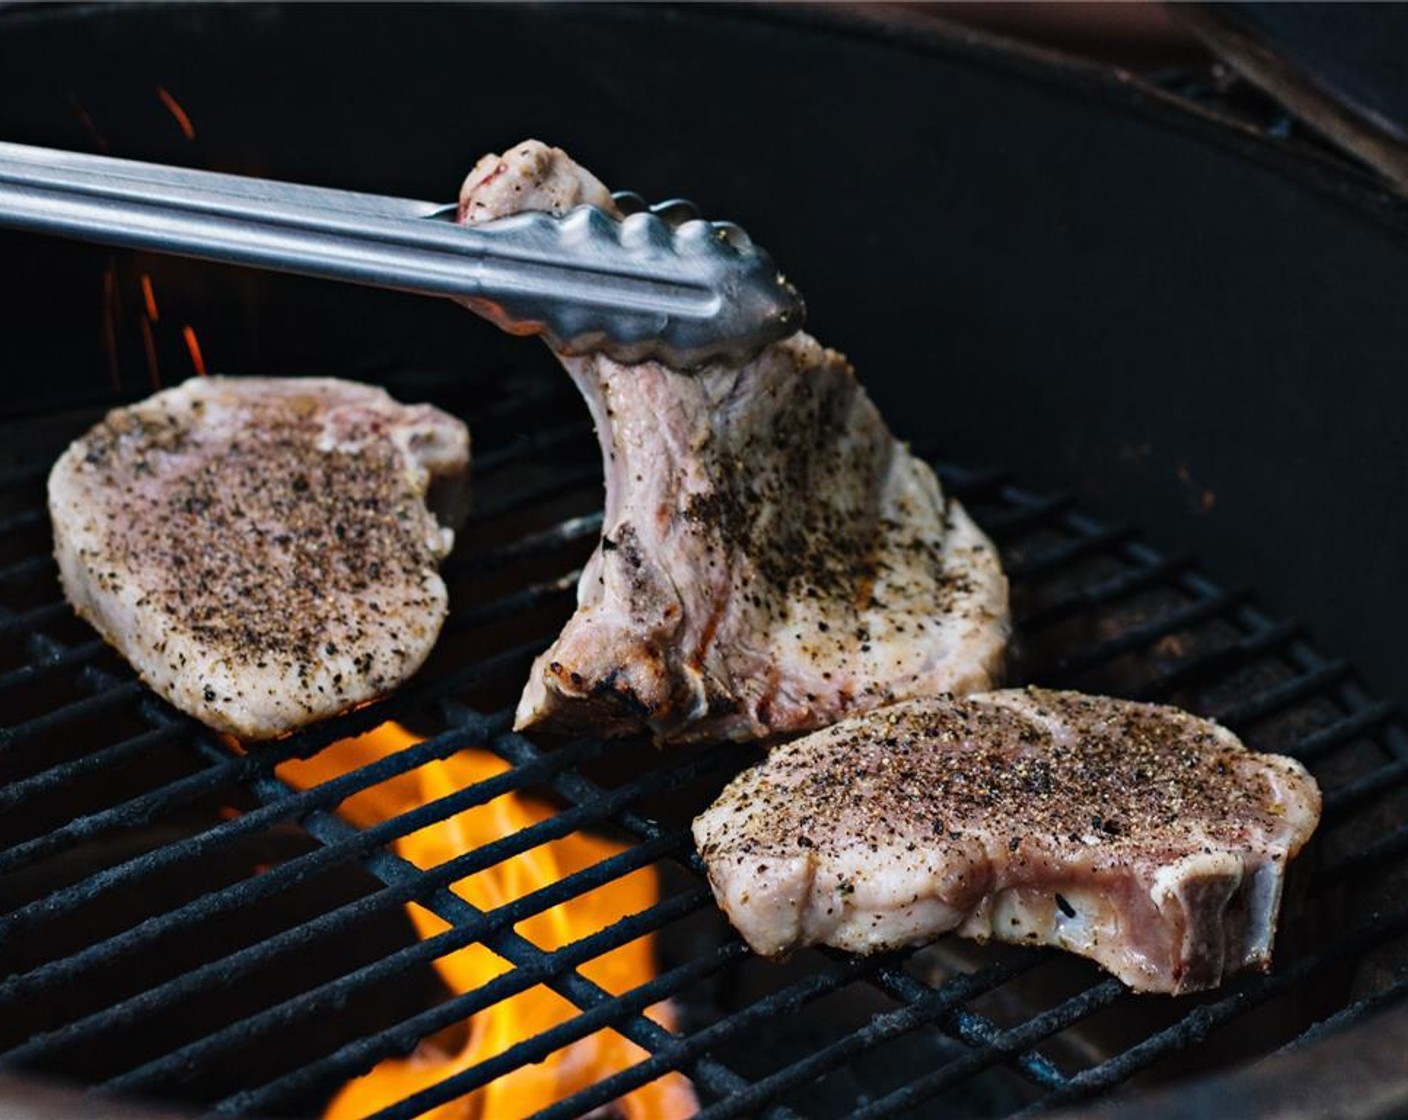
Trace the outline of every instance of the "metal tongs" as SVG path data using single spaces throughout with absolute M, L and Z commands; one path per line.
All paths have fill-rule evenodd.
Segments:
M 512 334 L 542 334 L 555 349 L 572 354 L 600 351 L 626 363 L 654 358 L 685 369 L 711 361 L 741 362 L 802 326 L 804 304 L 767 255 L 734 224 L 701 220 L 691 205 L 678 200 L 650 207 L 629 191 L 613 196 L 626 218 L 618 220 L 599 208 L 584 205 L 561 217 L 527 212 L 469 227 L 453 222 L 457 207 L 0 142 L 0 226 L 461 300 Z

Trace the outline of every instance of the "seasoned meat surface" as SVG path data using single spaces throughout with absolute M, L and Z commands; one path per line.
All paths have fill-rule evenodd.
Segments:
M 517 725 L 621 735 L 647 730 L 661 743 L 714 737 L 748 739 L 815 728 L 901 698 L 991 688 L 999 672 L 1008 631 L 1007 587 L 995 550 L 957 502 L 946 499 L 932 471 L 892 436 L 844 357 L 802 333 L 769 348 L 747 366 L 679 372 L 653 362 L 626 367 L 602 356 L 560 359 L 590 406 L 605 460 L 606 504 L 603 537 L 579 581 L 577 611 L 552 647 L 536 662 L 518 708 Z M 586 202 L 610 207 L 606 189 L 562 152 L 531 141 L 479 163 L 461 191 L 461 214 L 471 222 L 532 208 L 560 212 Z
M 1269 968 L 1285 868 L 1313 832 L 1321 812 L 1318 788 L 1298 761 L 1250 752 L 1223 727 L 1171 708 L 1061 692 L 1031 689 L 911 701 L 863 715 L 776 748 L 763 763 L 738 776 L 693 827 L 718 903 L 757 953 L 776 958 L 805 945 L 824 944 L 863 953 L 922 943 L 950 931 L 975 939 L 1054 945 L 1094 959 L 1137 991 L 1177 993 L 1210 988 L 1241 968 Z
M 194 379 L 130 407 L 116 409 L 63 453 L 49 476 L 49 502 L 61 579 L 69 601 L 161 696 L 212 727 L 249 739 L 269 738 L 383 695 L 415 672 L 429 653 L 446 615 L 447 595 L 436 566 L 452 547 L 453 535 L 426 507 L 432 482 L 452 516 L 466 501 L 470 437 L 463 423 L 430 406 L 402 406 L 378 388 L 330 379 L 211 378 Z

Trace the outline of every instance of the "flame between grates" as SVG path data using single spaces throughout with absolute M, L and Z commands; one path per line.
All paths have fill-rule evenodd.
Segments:
M 996 474 L 943 469 L 944 480 L 1003 547 L 1020 628 L 1013 678 L 1178 703 L 1223 721 L 1255 746 L 1298 756 L 1314 769 L 1327 793 L 1323 833 L 1292 872 L 1275 970 L 1194 1000 L 1139 999 L 1087 964 L 1044 951 L 954 946 L 867 959 L 807 952 L 782 969 L 753 961 L 715 912 L 688 837 L 688 820 L 756 750 L 728 745 L 658 754 L 643 746 L 582 740 L 548 746 L 507 730 L 527 663 L 556 634 L 600 525 L 596 445 L 581 420 L 544 421 L 536 402 L 511 402 L 467 415 L 476 437 L 477 512 L 445 572 L 455 610 L 431 664 L 397 697 L 244 754 L 157 700 L 63 605 L 49 554 L 42 490 L 48 451 L 0 473 L 0 1063 L 65 1075 L 105 1091 L 186 1100 L 222 1115 L 314 1115 L 347 1080 L 517 994 L 545 988 L 576 1009 L 569 1018 L 379 1110 L 378 1120 L 419 1116 L 607 1028 L 641 1049 L 641 1060 L 535 1114 L 546 1119 L 578 1116 L 678 1070 L 693 1081 L 705 1116 L 929 1116 L 942 1092 L 946 1116 L 1024 1115 L 1092 1096 L 1133 1079 L 1152 1080 L 1247 1057 L 1359 1018 L 1404 994 L 1408 939 L 1408 736 L 1393 709 L 1366 696 L 1346 664 L 1318 656 L 1296 627 L 1270 620 L 1244 594 L 1221 591 L 1193 568 L 1075 511 L 1069 498 L 1032 496 Z M 583 828 L 618 840 L 610 856 L 497 908 L 479 909 L 450 885 Z M 392 842 L 515 790 L 549 801 L 555 812 L 426 870 L 397 855 Z M 360 829 L 335 814 L 349 797 L 473 746 L 506 762 L 470 786 Z M 549 952 L 522 934 L 520 923 L 643 868 L 656 868 L 663 888 L 653 905 Z M 274 770 L 393 718 L 421 730 L 424 741 L 299 790 Z M 629 991 L 615 994 L 589 978 L 582 966 L 652 934 L 661 970 Z M 485 946 L 509 966 L 480 987 L 449 994 L 430 965 L 465 946 Z M 402 914 L 410 902 L 436 916 L 442 933 L 417 941 Z M 667 999 L 677 1012 L 673 1030 L 646 1012 Z

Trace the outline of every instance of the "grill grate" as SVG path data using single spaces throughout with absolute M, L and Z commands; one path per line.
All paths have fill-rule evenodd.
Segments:
M 694 1080 L 707 1116 L 899 1116 L 966 1086 L 953 1115 L 1024 1115 L 1094 1095 L 1186 1053 L 1191 1065 L 1245 1055 L 1216 1031 L 1256 1020 L 1262 1050 L 1350 1023 L 1404 994 L 1408 836 L 1408 736 L 1394 709 L 1367 696 L 1345 663 L 1319 657 L 1298 628 L 1271 620 L 1244 594 L 1219 590 L 1184 557 L 1164 558 L 1126 529 L 1104 526 L 1076 511 L 1070 496 L 1036 497 L 995 474 L 945 468 L 943 478 L 999 542 L 1011 577 L 1019 634 L 1015 678 L 1181 703 L 1225 722 L 1255 746 L 1295 755 L 1311 763 L 1327 792 L 1323 834 L 1293 871 L 1277 970 L 1195 1000 L 1141 1000 L 1088 964 L 1029 948 L 949 948 L 863 959 L 812 951 L 787 968 L 757 965 L 715 913 L 689 840 L 688 820 L 756 750 L 720 745 L 657 755 L 640 745 L 580 740 L 548 749 L 509 730 L 512 700 L 530 659 L 557 632 L 600 524 L 594 441 L 571 407 L 528 397 L 467 414 L 476 437 L 477 512 L 446 572 L 456 610 L 428 669 L 392 699 L 244 754 L 150 695 L 60 602 L 42 507 L 43 454 L 0 474 L 0 966 L 0 1062 L 77 1076 L 105 1090 L 189 1099 L 222 1114 L 309 1115 L 346 1079 L 507 997 L 542 984 L 572 1002 L 580 1014 L 377 1114 L 386 1119 L 416 1116 L 607 1026 L 646 1050 L 644 1060 L 538 1115 L 573 1117 L 674 1070 Z M 447 889 L 466 875 L 585 827 L 628 837 L 624 852 L 487 913 Z M 512 790 L 552 791 L 560 810 L 541 822 L 426 872 L 392 853 L 389 842 Z M 511 765 L 508 771 L 371 828 L 357 829 L 334 814 L 347 796 L 472 745 L 489 748 Z M 659 903 L 552 953 L 514 931 L 524 919 L 647 865 L 662 869 Z M 394 717 L 429 733 L 420 745 L 302 792 L 283 783 L 273 769 Z M 651 932 L 662 940 L 662 971 L 649 983 L 615 997 L 578 971 L 583 963 Z M 430 981 L 429 962 L 468 944 L 486 945 L 514 966 L 480 989 L 450 999 Z M 416 942 L 399 917 L 412 900 L 445 920 L 447 931 Z M 644 1013 L 661 999 L 675 999 L 682 1025 L 671 1032 Z M 823 1034 L 781 1046 L 800 1018 L 825 1024 Z

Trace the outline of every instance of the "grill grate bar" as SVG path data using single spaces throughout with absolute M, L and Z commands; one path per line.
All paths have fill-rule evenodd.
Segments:
M 1165 696 L 1177 689 L 1189 687 L 1208 680 L 1220 673 L 1228 672 L 1255 659 L 1283 648 L 1299 635 L 1300 629 L 1296 624 L 1276 624 L 1254 631 L 1232 644 L 1182 662 L 1161 675 L 1155 681 L 1131 692 L 1131 699 L 1150 700 Z
M 1230 726 L 1247 727 L 1343 680 L 1351 674 L 1351 667 L 1344 661 L 1335 661 L 1269 688 L 1219 713 L 1219 719 Z
M 1408 759 L 1398 759 L 1380 767 L 1358 779 L 1345 783 L 1326 792 L 1323 801 L 1322 823 L 1327 823 L 1339 817 L 1345 812 L 1365 801 L 1394 789 L 1408 778 Z
M 534 1115 L 533 1120 L 560 1120 L 581 1115 L 673 1070 L 685 1069 L 702 1054 L 752 1027 L 767 1024 L 794 1012 L 809 1003 L 866 977 L 878 966 L 878 958 L 858 958 L 829 962 L 819 969 L 737 1012 L 690 1035 L 680 1038 L 653 1054 L 650 1058 Z M 731 940 L 717 950 L 731 952 L 743 959 L 749 951 L 740 941 Z
M 192 748 L 203 753 L 210 765 L 205 769 L 109 808 L 77 819 L 50 832 L 0 853 L 0 870 L 8 870 L 117 828 L 147 823 L 165 810 L 215 790 L 226 784 L 247 784 L 259 773 L 290 759 L 315 753 L 336 739 L 365 731 L 449 684 L 443 680 L 424 687 L 408 689 L 390 703 L 366 707 L 341 718 L 335 725 L 323 724 L 284 739 L 261 745 L 256 752 L 232 756 L 229 747 L 196 731 L 195 722 L 164 707 L 152 706 L 148 712 L 149 722 L 160 728 L 178 727 L 194 733 Z M 454 676 L 470 681 L 514 668 L 541 648 L 538 642 L 517 646 L 468 667 Z M 11 919 L 0 920 L 0 937 Z
M 1082 588 L 1064 598 L 1019 615 L 1016 620 L 1019 629 L 1030 632 L 1118 601 L 1171 579 L 1192 565 L 1191 557 L 1184 555 L 1140 565 L 1105 581 Z
M 615 997 L 579 973 L 572 971 L 563 976 L 548 978 L 546 986 L 585 1012 L 596 1012 Z M 480 921 L 483 912 L 442 885 L 427 897 L 418 897 L 416 901 L 451 926 Z M 636 1010 L 629 1010 L 611 1025 L 621 1034 L 648 1051 L 658 1050 L 673 1038 L 670 1032 Z M 425 874 L 401 857 L 381 850 L 364 854 L 359 861 L 372 874 L 389 886 L 400 886 Z M 504 930 L 485 937 L 481 943 L 517 967 L 531 966 L 542 952 L 515 931 Z M 359 830 L 325 810 L 314 810 L 304 820 L 304 830 L 324 845 L 357 836 Z M 738 1075 L 715 1062 L 701 1060 L 694 1068 L 693 1077 L 708 1087 L 728 1092 L 746 1084 Z M 288 786 L 276 778 L 257 773 L 248 780 L 248 788 L 263 801 L 282 801 L 294 795 Z M 520 736 L 508 735 L 501 741 L 506 744 L 518 743 L 519 753 L 535 750 Z M 632 814 L 621 813 L 616 819 L 623 824 L 631 821 Z M 224 749 L 218 744 L 209 745 L 216 752 Z M 474 675 L 470 669 L 456 676 Z M 448 864 L 433 872 L 440 874 Z
M 120 827 L 132 827 L 148 824 L 166 809 L 216 791 L 227 782 L 241 779 L 253 771 L 256 763 L 253 759 L 232 760 L 228 768 L 203 770 L 168 783 L 157 789 L 130 799 L 110 808 L 80 817 L 43 835 L 16 845 L 0 853 L 0 871 L 8 871 L 31 864 L 38 859 L 99 836 Z M 9 917 L 0 926 L 0 937 L 9 929 Z
M 29 798 L 65 787 L 84 776 L 123 764 L 150 751 L 178 740 L 184 729 L 174 727 L 149 730 L 100 750 L 28 777 L 0 787 L 0 808 L 21 802 Z
M 523 535 L 509 544 L 469 555 L 460 561 L 450 560 L 441 569 L 447 580 L 496 570 L 526 559 L 558 554 L 567 544 L 599 535 L 604 521 L 604 514 L 600 511 L 564 520 L 547 529 Z
M 928 462 L 939 478 L 945 491 L 952 497 L 967 501 L 998 491 L 1010 482 L 1010 472 L 995 468 L 968 468 L 936 460 L 937 448 L 921 446 L 915 446 L 910 449 L 915 456 Z
M 992 965 L 977 972 L 956 977 L 936 990 L 915 980 L 923 993 L 905 1001 L 899 1008 L 877 1015 L 864 1027 L 755 1083 L 748 1089 L 701 1111 L 697 1120 L 717 1120 L 737 1116 L 773 1099 L 782 1093 L 817 1078 L 868 1051 L 928 1024 L 932 1024 L 960 1009 L 958 1005 L 995 989 L 1025 970 L 1003 965 Z M 1034 966 L 1040 958 L 1033 953 L 1026 967 Z M 881 968 L 880 975 L 902 969 Z
M 1107 979 L 1015 1027 L 1002 1032 L 987 1049 L 973 1051 L 957 1059 L 854 1112 L 850 1120 L 869 1120 L 894 1114 L 916 1106 L 956 1082 L 992 1066 L 1006 1057 L 1029 1049 L 1044 1040 L 1066 1029 L 1126 994 L 1124 986 L 1114 979 Z
M 1237 991 L 1214 1002 L 1200 1005 L 1177 1023 L 1128 1048 L 1119 1055 L 1077 1074 L 1022 1116 L 1040 1112 L 1057 1105 L 1071 1103 L 1118 1084 L 1144 1068 L 1205 1038 L 1214 1028 L 1288 990 L 1315 973 L 1350 956 L 1360 953 L 1408 929 L 1408 910 L 1400 910 L 1368 923 L 1317 953 L 1295 961 L 1272 974 L 1255 979 Z
M 567 491 L 593 483 L 601 483 L 602 471 L 599 463 L 594 462 L 584 466 L 563 468 L 552 478 L 538 485 L 517 491 L 507 497 L 488 501 L 472 510 L 466 519 L 466 525 L 480 525 L 520 511 L 538 502 L 557 497 Z
M 554 1052 L 603 1028 L 619 1029 L 622 1012 L 638 1016 L 652 1005 L 717 970 L 723 963 L 720 950 L 670 970 L 616 1000 L 593 1007 L 577 1017 L 524 1040 L 477 1066 L 454 1075 L 369 1116 L 364 1120 L 409 1120 L 439 1105 L 453 1100 L 523 1065 L 542 1060 Z M 716 1063 L 701 1060 L 694 1068 L 696 1080 L 720 1080 L 717 1074 L 707 1079 L 700 1077 L 702 1069 L 722 1070 Z M 746 1082 L 731 1073 L 721 1079 L 734 1093 L 746 1086 Z
M 1263 710 L 1257 718 L 1263 718 L 1289 706 L 1325 687 L 1325 683 L 1315 676 L 1315 670 L 1282 683 L 1297 686 L 1290 689 L 1283 688 L 1281 684 L 1272 685 L 1252 695 L 1249 700 Z M 1131 698 L 1148 701 L 1161 699 L 1181 681 L 1186 671 L 1200 667 L 1205 659 L 1199 658 L 1184 663 L 1148 679 L 1140 689 L 1132 691 Z M 1217 660 L 1223 670 L 1230 670 L 1258 655 L 1253 644 L 1247 647 L 1224 647 L 1207 655 L 1207 659 Z M 1232 718 L 1216 713 L 1216 719 L 1234 729 L 1240 720 L 1234 712 Z M 1222 656 L 1239 652 L 1246 656 Z
M 443 633 L 456 633 L 491 622 L 513 617 L 558 599 L 568 599 L 574 592 L 581 573 L 581 569 L 576 569 L 556 579 L 533 584 L 519 591 L 499 597 L 479 607 L 473 612 L 462 612 L 448 618 Z
M 175 1078 L 186 1079 L 199 1071 L 202 1062 L 220 1061 L 226 1053 L 272 1028 L 289 1029 L 312 1015 L 340 1005 L 372 981 L 402 973 L 415 965 L 432 961 L 480 940 L 486 933 L 501 930 L 650 864 L 684 845 L 686 837 L 681 832 L 653 844 L 638 845 L 488 912 L 482 924 L 459 926 L 415 944 L 194 1041 L 108 1081 L 103 1088 L 112 1091 L 150 1090 L 155 1084 Z M 561 973 L 598 955 L 581 956 L 575 941 L 560 968 L 515 969 L 505 974 L 507 990 L 489 999 L 483 987 L 380 1032 L 381 1050 L 360 1049 L 360 1057 L 376 1060 L 394 1053 L 406 1053 L 419 1040 L 540 981 L 543 976 Z M 625 944 L 652 930 L 661 913 L 676 917 L 700 907 L 708 893 L 698 888 L 686 896 L 691 902 L 661 909 L 658 905 L 605 927 L 615 944 Z M 264 964 L 267 954 L 251 954 L 258 959 L 237 963 L 241 971 Z M 360 1066 L 353 1066 L 338 1074 L 340 1080 L 352 1075 Z M 317 932 L 336 932 L 340 925 Z M 470 1010 L 458 1014 L 461 1004 Z
M 39 626 L 68 617 L 72 609 L 65 600 L 38 606 L 0 622 L 0 639 L 18 638 L 23 639 Z
M 287 861 L 267 873 L 224 888 L 38 969 L 8 978 L 0 988 L 0 1003 L 23 995 L 31 985 L 42 989 L 168 934 L 208 915 L 238 908 L 306 879 L 309 875 L 354 858 L 399 835 L 404 835 L 465 809 L 541 779 L 554 763 L 550 761 L 535 769 L 526 767 L 499 775 L 358 834 L 340 845 L 320 848 Z M 286 801 L 261 807 L 188 840 L 129 861 L 93 877 L 82 892 L 69 892 L 33 903 L 31 913 L 17 911 L 7 929 L 22 929 L 20 918 L 31 919 L 34 911 L 48 918 L 109 891 L 126 886 L 153 870 L 223 847 L 270 824 L 343 801 L 352 793 L 461 749 L 474 737 L 471 729 L 457 729 L 308 791 L 291 796 Z M 382 902 L 387 907 L 415 896 L 411 893 Z M 559 764 L 566 765 L 576 756 L 569 751 Z
M 473 943 L 475 932 L 456 927 L 312 988 L 236 1023 L 232 1023 L 182 1048 L 179 1063 L 174 1054 L 116 1078 L 115 1082 L 137 1084 L 175 1073 L 187 1075 L 198 1058 L 249 1042 L 270 1029 L 281 1028 L 301 1018 L 335 1008 L 367 986 Z M 366 1036 L 356 1041 L 357 1051 L 342 1049 L 259 1089 L 262 1108 L 288 1093 L 348 1076 L 440 1028 L 468 1017 L 468 1013 L 449 1015 L 451 1007 L 459 1010 L 467 996 L 424 1012 L 414 1025 L 404 1022 L 388 1029 L 385 1035 Z M 544 966 L 544 974 L 580 963 L 694 910 L 709 897 L 702 887 L 666 900 L 635 918 L 638 929 L 619 923 L 561 949 L 560 965 Z M 281 936 L 280 952 L 296 937 L 298 946 L 351 925 L 357 919 L 384 907 L 368 905 L 372 898 L 358 900 Z M 255 946 L 203 967 L 180 995 L 199 994 L 197 981 L 216 974 L 225 980 L 264 965 L 268 957 Z M 489 1004 L 538 983 L 537 973 L 517 970 L 505 974 Z M 428 1028 L 401 1048 L 407 1032 L 427 1023 L 439 1024 Z M 540 904 L 519 902 L 515 911 L 544 909 Z M 496 913 L 496 924 L 515 920 Z M 488 998 L 486 987 L 470 996 Z M 635 857 L 641 864 L 649 862 L 649 854 Z M 372 1050 L 386 1040 L 384 1051 Z M 393 1034 L 399 1041 L 393 1046 L 388 1043 Z M 147 999 L 146 992 L 132 1001 Z M 170 1069 L 157 1069 L 158 1062 Z
M 1279 1052 L 1286 1052 L 1298 1050 L 1327 1036 L 1349 1027 L 1399 1002 L 1408 996 L 1408 978 L 1393 984 L 1369 997 L 1355 1002 L 1328 1017 L 1317 1022 L 1281 1048 Z
M 576 419 L 553 427 L 535 429 L 520 436 L 506 446 L 474 454 L 473 467 L 476 477 L 482 478 L 527 459 L 558 448 L 577 439 L 591 438 L 591 426 Z
M 1018 505 L 985 518 L 983 526 L 985 532 L 995 541 L 1010 539 L 1029 529 L 1040 526 L 1070 510 L 1075 505 L 1075 495 L 1067 490 L 1058 493 L 1031 498 L 1029 502 Z
M 1398 714 L 1397 706 L 1387 703 L 1374 703 L 1312 733 L 1283 752 L 1304 762 L 1310 762 L 1372 731 Z
M 1052 674 L 1061 681 L 1068 681 L 1080 674 L 1111 661 L 1120 656 L 1146 648 L 1163 638 L 1223 613 L 1246 597 L 1244 593 L 1221 592 L 1166 614 L 1148 623 L 1131 628 L 1116 636 L 1079 653 L 1058 660 Z
M 577 772 L 571 770 L 554 775 L 550 783 L 552 789 L 575 806 L 588 806 L 619 795 L 626 786 L 609 792 Z M 675 773 L 680 775 L 682 766 L 689 766 L 687 782 L 708 769 L 733 766 L 750 756 L 748 746 L 738 744 L 726 744 L 720 753 L 712 756 L 696 755 L 691 763 L 677 765 Z M 513 765 L 524 765 L 541 755 L 539 749 L 523 735 L 514 734 L 501 737 L 496 746 Z M 629 811 L 621 811 L 612 818 L 617 825 L 641 840 L 655 840 L 663 834 L 663 826 Z M 447 721 L 453 723 L 474 718 L 474 710 L 452 700 L 442 702 L 442 710 Z M 702 870 L 702 863 L 692 853 L 686 866 L 696 871 Z M 652 780 L 648 775 L 635 783 Z
M 61 653 L 37 659 L 0 675 L 0 695 L 17 688 L 32 684 L 55 673 L 83 665 L 95 659 L 108 648 L 104 641 L 97 639 L 66 649 Z
M 377 825 L 287 861 L 263 875 L 238 882 L 34 971 L 10 977 L 0 988 L 0 1005 L 109 962 L 112 958 L 220 912 L 237 909 L 300 882 L 313 873 L 365 855 L 391 841 L 509 792 L 550 780 L 556 772 L 600 751 L 601 741 L 584 739 L 576 748 L 544 756 Z M 681 785 L 720 765 L 718 758 L 701 756 L 692 766 L 652 772 L 637 782 L 441 864 L 394 890 L 380 892 L 361 902 L 369 907 L 385 908 L 422 898 L 428 893 L 579 828 L 605 820 L 630 801 Z M 289 796 L 208 831 L 212 846 L 220 846 L 278 820 L 329 809 L 353 793 L 479 742 L 507 720 L 503 712 L 497 717 L 484 717 L 335 780 Z M 84 1040 L 83 1023 L 31 1041 L 14 1056 L 28 1060 L 56 1047 Z M 145 856 L 115 868 L 96 885 L 105 890 L 116 889 L 147 869 Z M 149 854 L 157 857 L 182 846 L 184 857 L 193 854 L 189 841 Z M 276 939 L 264 944 L 271 954 Z
M 0 566 L 0 587 L 47 573 L 54 567 L 53 556 L 47 554 L 38 554 L 4 566 Z
M 570 971 L 563 976 L 547 978 L 546 986 L 588 1014 L 599 1014 L 615 997 L 576 971 Z M 623 1009 L 623 1016 L 610 1023 L 619 1033 L 647 1050 L 659 1049 L 673 1037 L 666 1029 L 639 1013 L 641 1009 L 632 1005 Z M 483 912 L 445 887 L 441 887 L 417 901 L 450 926 L 482 921 Z M 503 930 L 484 937 L 483 944 L 516 967 L 532 967 L 541 956 L 541 950 L 513 930 Z M 401 857 L 385 852 L 370 852 L 362 858 L 362 866 L 389 886 L 399 886 L 418 878 L 424 873 Z M 304 821 L 305 830 L 322 843 L 329 844 L 357 835 L 358 830 L 326 811 L 315 811 Z M 744 1084 L 733 1072 L 711 1066 L 696 1068 L 696 1075 L 709 1085 L 732 1091 Z M 281 800 L 293 794 L 279 779 L 256 777 L 249 786 L 262 800 Z
M 853 958 L 814 973 L 730 1016 L 683 1038 L 639 1063 L 529 1117 L 529 1120 L 572 1120 L 592 1109 L 603 1106 L 673 1070 L 687 1068 L 691 1057 L 707 1051 L 749 1027 L 777 1019 L 866 976 L 868 958 Z M 740 959 L 749 953 L 742 941 L 729 941 L 720 950 L 733 950 Z M 783 1116 L 788 1113 L 775 1107 L 766 1111 L 765 1116 Z
M 1034 580 L 1051 574 L 1076 562 L 1102 551 L 1127 542 L 1135 535 L 1134 529 L 1126 527 L 1109 527 L 1100 529 L 1077 539 L 1031 556 L 1018 559 L 1003 565 L 1010 580 L 1017 581 Z
M 574 770 L 567 769 L 554 773 L 549 780 L 550 787 L 577 808 L 587 809 L 605 803 L 612 804 L 611 821 L 641 840 L 654 841 L 667 833 L 664 827 L 629 810 L 627 806 L 639 799 L 641 787 L 667 781 L 670 785 L 658 787 L 675 789 L 716 770 L 729 770 L 750 756 L 749 747 L 741 744 L 725 744 L 721 750 L 697 753 L 669 769 L 663 768 L 651 771 L 627 785 L 606 790 Z M 543 753 L 526 737 L 516 732 L 496 738 L 495 750 L 514 766 L 525 766 L 543 757 Z M 457 724 L 477 718 L 476 710 L 447 698 L 440 706 L 448 723 Z M 688 866 L 697 869 L 700 865 L 692 855 Z
M 226 780 L 241 784 L 257 763 L 272 765 L 320 749 L 335 739 L 361 733 L 441 691 L 510 669 L 540 652 L 546 641 L 524 643 L 436 680 L 408 687 L 388 700 L 352 712 L 331 724 L 325 723 L 259 747 L 258 753 L 233 760 L 223 744 L 212 744 L 203 749 L 210 766 L 204 771 L 84 817 L 0 854 L 0 872 L 24 864 L 115 828 L 146 823 L 164 810 L 210 792 Z M 98 701 L 103 708 L 137 697 L 151 698 L 138 679 L 111 686 L 111 674 L 92 672 L 89 681 L 104 691 L 10 729 L 12 734 L 34 734 L 52 727 L 50 721 L 91 713 Z M 180 726 L 200 736 L 193 744 L 199 752 L 208 735 L 195 721 L 162 705 L 145 704 L 150 722 L 162 727 Z M 15 740 L 0 740 L 1 750 Z M 493 602 L 483 606 L 483 610 L 494 611 Z
M 970 1047 L 993 1049 L 1001 1030 L 987 1018 L 969 1009 L 957 1008 L 941 1016 L 940 1023 Z M 931 988 L 900 968 L 885 968 L 878 976 L 879 987 L 894 998 L 908 1003 L 926 999 Z M 1041 1054 L 1033 1051 L 1016 1056 L 1015 1065 L 1019 1072 L 1037 1085 L 1047 1088 L 1063 1083 L 1065 1078 L 1057 1067 Z M 1011 965 L 1014 975 L 1028 970 L 1045 959 L 1044 954 L 1034 951 L 1022 956 L 1019 964 Z
M 1408 826 L 1405 826 L 1356 851 L 1350 852 L 1326 862 L 1318 870 L 1318 875 L 1323 881 L 1332 882 L 1380 869 L 1391 860 L 1408 854 Z
M 516 969 L 502 974 L 480 988 L 379 1032 L 349 1042 L 332 1053 L 264 1085 L 243 1092 L 222 1102 L 226 1110 L 239 1113 L 266 1109 L 315 1089 L 338 1084 L 393 1054 L 409 1052 L 417 1042 L 442 1027 L 465 1020 L 476 1011 L 499 1002 L 539 983 L 539 975 L 559 975 L 645 934 L 653 933 L 708 902 L 708 892 L 702 887 L 664 901 L 647 910 L 543 956 L 541 970 Z M 744 956 L 741 946 L 720 946 L 714 953 L 714 972 Z M 450 936 L 446 932 L 433 941 Z
M 84 670 L 78 678 L 95 689 L 93 695 L 7 728 L 0 728 L 0 758 L 11 748 L 35 737 L 52 732 L 66 724 L 100 714 L 150 695 L 139 680 L 131 679 L 115 684 L 110 683 L 115 679 L 103 674 L 102 682 L 94 681 L 92 670 Z

